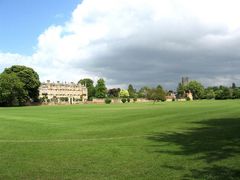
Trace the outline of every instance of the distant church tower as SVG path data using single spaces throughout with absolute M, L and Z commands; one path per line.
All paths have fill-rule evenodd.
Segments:
M 182 85 L 187 85 L 189 82 L 189 78 L 187 77 L 182 77 Z

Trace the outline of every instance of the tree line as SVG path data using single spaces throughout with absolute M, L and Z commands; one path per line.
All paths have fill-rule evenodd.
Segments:
M 167 91 L 160 85 L 154 88 L 146 86 L 142 87 L 138 91 L 134 88 L 132 84 L 129 84 L 127 90 L 125 90 L 118 88 L 106 89 L 105 82 L 102 78 L 98 80 L 96 86 L 94 86 L 94 81 L 90 79 L 82 79 L 78 82 L 87 86 L 88 90 L 88 95 L 89 93 L 88 99 L 91 100 L 94 98 L 132 98 L 134 99 L 139 98 L 143 98 L 156 101 L 166 101 L 166 96 L 177 95 L 172 98 L 187 98 L 187 92 L 191 92 L 194 100 L 203 99 L 214 99 L 218 100 L 225 99 L 240 99 L 240 87 L 237 87 L 234 82 L 231 87 L 221 86 L 217 86 L 209 87 L 205 88 L 200 82 L 193 80 L 186 84 L 179 83 L 176 93 L 172 90 Z
M 84 79 L 80 79 L 78 83 L 86 86 L 88 90 L 88 100 L 90 101 L 94 98 L 105 98 L 109 99 L 114 98 L 122 98 L 122 102 L 128 102 L 131 97 L 135 102 L 137 98 L 143 98 L 155 101 L 165 101 L 167 96 L 172 94 L 176 95 L 176 98 L 186 98 L 186 92 L 191 92 L 193 96 L 193 99 L 215 99 L 219 100 L 224 99 L 240 99 L 240 87 L 237 87 L 234 82 L 231 87 L 221 86 L 208 87 L 206 88 L 199 82 L 195 81 L 191 81 L 186 84 L 179 83 L 178 87 L 176 92 L 170 90 L 166 91 L 160 84 L 156 87 L 152 87 L 144 86 L 138 90 L 134 88 L 132 84 L 129 84 L 127 89 L 113 88 L 107 89 L 106 85 L 105 80 L 101 78 L 97 81 L 95 86 L 93 80 L 88 78 Z M 5 69 L 0 75 L 0 106 L 18 106 L 39 102 L 39 90 L 40 84 L 39 77 L 38 73 L 31 68 L 25 66 L 16 65 Z
M 177 88 L 177 94 L 178 98 L 180 98 L 184 97 L 185 93 L 185 92 L 189 91 L 192 93 L 193 97 L 193 99 L 214 99 L 218 100 L 231 99 L 240 99 L 240 87 L 237 87 L 235 83 L 232 83 L 232 86 L 230 87 L 219 85 L 221 86 L 214 86 L 205 88 L 202 84 L 196 81 L 190 81 L 188 84 L 184 85 L 180 83 Z
M 159 101 L 165 101 L 166 99 L 166 94 L 164 90 L 161 85 L 159 85 L 155 88 L 144 87 L 142 88 L 138 91 L 134 88 L 132 84 L 129 84 L 127 90 L 118 88 L 107 89 L 105 83 L 104 79 L 99 79 L 96 84 L 96 86 L 94 86 L 94 81 L 88 78 L 84 79 L 82 79 L 77 83 L 79 83 L 86 86 L 88 90 L 88 100 L 90 101 L 94 98 L 122 98 L 123 103 L 124 102 L 128 101 L 131 97 L 135 102 L 137 98 L 145 98 L 150 100 Z

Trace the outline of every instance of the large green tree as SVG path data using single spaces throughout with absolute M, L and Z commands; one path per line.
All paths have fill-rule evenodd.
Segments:
M 27 91 L 24 89 L 24 85 L 21 81 L 16 75 L 12 73 L 10 74 L 9 74 L 4 73 L 0 74 L 0 106 L 14 106 L 23 105 L 29 100 L 27 95 Z
M 107 90 L 104 79 L 99 79 L 97 82 L 95 89 L 96 93 L 95 91 L 95 97 L 98 98 L 105 98 L 107 93 Z
M 115 98 L 119 97 L 119 94 L 121 89 L 119 88 L 112 88 L 114 89 L 109 89 L 108 92 L 108 97 L 111 98 Z
M 87 87 L 88 91 L 88 100 L 92 99 L 94 97 L 95 93 L 94 81 L 92 79 L 87 78 L 79 80 L 78 84 L 85 85 Z
M 149 90 L 148 89 L 147 95 L 147 99 L 152 100 L 155 102 L 158 101 L 165 101 L 166 99 L 166 94 L 162 87 L 163 86 L 157 86 L 157 88 L 153 88 Z
M 203 98 L 204 94 L 204 86 L 200 83 L 196 81 L 191 81 L 186 85 L 185 90 L 187 91 L 191 91 L 191 92 L 193 95 L 193 99 L 199 99 Z
M 136 96 L 136 90 L 134 89 L 132 84 L 129 84 L 128 89 L 130 99 L 131 98 L 137 97 Z
M 40 84 L 41 84 L 39 80 L 39 76 L 32 68 L 24 66 L 16 65 L 13 66 L 9 68 L 6 68 L 3 73 L 4 74 L 13 74 L 17 76 L 23 84 L 23 87 L 24 89 L 27 93 L 27 95 L 31 101 L 37 102 L 39 99 L 39 90 Z

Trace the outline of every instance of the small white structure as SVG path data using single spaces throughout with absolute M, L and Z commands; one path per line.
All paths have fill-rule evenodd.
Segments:
M 186 93 L 186 97 L 190 99 L 189 100 L 193 101 L 191 100 L 193 100 L 193 96 L 191 91 L 190 90 Z

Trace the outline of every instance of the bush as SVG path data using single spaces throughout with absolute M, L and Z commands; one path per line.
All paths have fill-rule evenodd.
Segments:
M 136 96 L 134 99 L 133 97 L 133 101 L 136 102 L 137 100 Z
M 122 103 L 126 103 L 127 100 L 125 99 L 127 98 L 123 98 L 121 99 Z
M 69 100 L 69 98 L 67 97 L 60 97 L 60 101 L 63 102 L 68 102 Z
M 127 98 L 127 102 L 129 103 L 130 102 L 130 98 Z
M 40 104 L 41 103 L 45 102 L 45 98 L 43 97 L 38 100 L 40 100 Z
M 105 102 L 107 104 L 109 104 L 113 101 L 111 99 L 107 98 L 106 97 Z
M 191 99 L 188 97 L 186 97 L 186 101 L 190 101 Z

